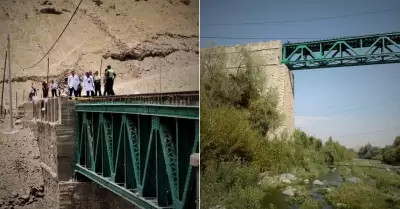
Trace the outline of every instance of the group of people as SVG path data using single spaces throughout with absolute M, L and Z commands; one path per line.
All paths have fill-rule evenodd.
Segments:
M 94 96 L 111 95 L 115 95 L 113 88 L 115 78 L 116 74 L 113 68 L 109 65 L 105 71 L 104 82 L 104 90 L 102 94 L 101 89 L 101 77 L 98 71 L 92 74 L 92 71 L 87 72 L 82 76 L 80 76 L 73 71 L 71 72 L 66 81 L 68 87 L 64 90 L 63 86 L 59 86 L 53 79 L 49 85 L 44 81 L 42 84 L 43 98 L 47 98 L 50 91 L 51 91 L 52 97 L 58 97 L 62 92 L 66 92 L 70 96 L 81 97 L 81 93 L 84 87 L 86 92 L 86 96 Z M 37 96 L 37 89 L 32 85 L 29 95 L 29 101 L 31 101 L 34 96 Z
M 52 80 L 50 85 L 49 85 L 44 81 L 42 82 L 42 86 L 43 98 L 47 98 L 48 96 L 49 89 L 51 89 L 52 97 L 56 97 L 61 94 L 62 88 L 58 86 L 56 82 L 53 80 Z M 28 100 L 31 101 L 32 101 L 33 97 L 37 96 L 37 90 L 40 90 L 35 88 L 33 82 L 29 93 Z M 57 93 L 58 91 L 58 95 Z
M 91 71 L 85 73 L 82 78 L 73 71 L 72 71 L 67 80 L 68 86 L 69 96 L 80 97 L 83 88 L 85 89 L 87 97 L 92 96 L 102 96 L 101 87 L 101 77 L 97 70 L 93 75 Z M 115 95 L 113 88 L 114 80 L 116 76 L 113 68 L 109 65 L 105 71 L 104 86 L 104 90 L 103 95 Z

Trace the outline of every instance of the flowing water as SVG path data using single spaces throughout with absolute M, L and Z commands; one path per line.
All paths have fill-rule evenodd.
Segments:
M 262 204 L 266 209 L 272 203 L 277 209 L 299 209 L 300 205 L 289 205 L 286 201 L 289 197 L 281 193 L 284 188 L 276 188 L 268 190 L 262 200 Z M 326 173 L 320 173 L 318 179 L 323 182 L 325 186 L 332 186 L 340 187 L 343 181 L 338 170 L 334 169 Z M 325 202 L 323 195 L 318 193 L 318 189 L 324 186 L 317 186 L 312 184 L 311 180 L 307 186 L 307 190 L 311 191 L 311 196 L 316 200 L 320 201 L 324 205 L 322 209 L 332 209 L 332 206 Z

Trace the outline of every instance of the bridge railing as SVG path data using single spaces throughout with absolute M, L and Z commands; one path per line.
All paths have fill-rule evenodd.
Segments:
M 30 102 L 24 103 L 24 118 L 30 120 L 37 120 L 54 123 L 62 124 L 62 115 L 68 114 L 71 118 L 76 116 L 70 115 L 69 109 L 74 108 L 75 101 L 68 100 L 68 97 L 58 97 L 56 98 L 37 98 Z
M 74 168 L 77 178 L 90 179 L 141 208 L 172 208 L 177 209 L 196 208 L 196 167 L 190 164 L 190 155 L 199 151 L 199 92 L 180 92 L 174 93 L 135 95 L 87 98 L 78 99 L 75 108 L 77 115 L 76 164 Z

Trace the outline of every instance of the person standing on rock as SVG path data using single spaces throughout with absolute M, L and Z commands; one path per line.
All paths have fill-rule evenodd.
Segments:
M 55 97 L 57 97 L 57 92 L 58 86 L 56 82 L 55 83 L 53 79 L 51 82 L 50 88 L 51 88 L 52 95 L 53 99 Z
M 94 82 L 95 96 L 100 95 L 98 96 L 102 96 L 101 89 L 101 76 L 100 78 L 99 73 L 97 70 L 94 74 Z
M 78 92 L 78 86 L 80 82 L 80 80 L 78 76 L 79 75 L 76 75 L 74 71 L 72 71 L 68 78 L 68 83 L 69 95 L 71 98 L 73 93 L 76 98 L 78 94 L 77 90 Z
M 106 91 L 108 95 L 115 95 L 115 94 L 113 90 L 113 86 L 115 77 L 116 77 L 116 72 L 115 74 L 114 69 L 112 69 L 110 65 L 107 66 L 106 75 L 106 85 L 107 91 Z

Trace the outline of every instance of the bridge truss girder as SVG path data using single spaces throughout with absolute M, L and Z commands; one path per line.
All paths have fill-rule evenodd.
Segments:
M 182 107 L 183 111 L 177 110 L 173 111 L 163 110 L 165 106 L 156 108 L 156 105 L 149 106 L 145 115 L 137 113 L 118 113 L 117 109 L 124 111 L 127 107 L 121 109 L 120 105 L 113 103 L 108 106 L 107 111 L 103 112 L 98 111 L 105 105 L 93 106 L 77 106 L 78 121 L 76 146 L 77 160 L 75 167 L 75 173 L 86 177 L 142 208 L 173 208 L 179 209 L 195 207 L 195 172 L 189 162 L 191 154 L 199 151 L 199 131 L 198 116 L 194 118 L 195 109 L 189 113 L 186 107 Z M 177 115 L 172 118 L 173 112 Z M 118 108 L 113 111 L 113 107 Z M 165 113 L 160 115 L 156 113 Z
M 297 70 L 323 68 L 352 66 L 363 65 L 381 64 L 400 63 L 400 32 L 395 33 L 379 34 L 366 36 L 348 37 L 335 39 L 296 43 L 290 43 L 282 45 L 282 64 L 284 64 L 291 70 Z

